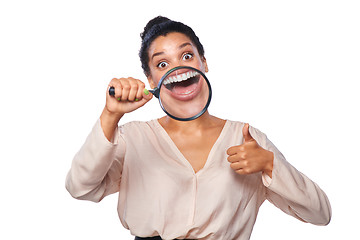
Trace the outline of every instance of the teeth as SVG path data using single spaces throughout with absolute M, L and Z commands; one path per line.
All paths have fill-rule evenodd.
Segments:
M 166 85 L 171 83 L 184 81 L 187 80 L 192 77 L 199 75 L 199 73 L 194 71 L 189 72 L 185 73 L 175 76 L 171 77 L 170 77 L 164 80 L 163 84 Z

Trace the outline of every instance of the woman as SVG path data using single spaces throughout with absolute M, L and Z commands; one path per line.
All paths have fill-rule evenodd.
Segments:
M 329 223 L 331 216 L 330 204 L 325 194 L 318 186 L 288 163 L 284 157 L 263 133 L 247 124 L 217 118 L 206 112 L 196 120 L 185 122 L 177 121 L 167 116 L 147 122 L 132 122 L 118 126 L 122 116 L 143 106 L 152 99 L 152 94 L 147 91 L 143 82 L 132 78 L 113 78 L 108 87 L 115 87 L 115 97 L 106 95 L 106 105 L 100 117 L 83 146 L 76 155 L 66 181 L 66 187 L 73 197 L 98 202 L 111 193 L 119 192 L 118 214 L 123 226 L 139 239 L 249 239 L 254 225 L 259 208 L 266 199 L 286 213 L 302 221 L 324 226 Z M 158 16 L 149 22 L 142 33 L 142 43 L 140 54 L 143 69 L 152 88 L 156 86 L 160 78 L 170 69 L 177 66 L 190 66 L 207 73 L 208 69 L 203 47 L 195 34 L 189 26 Z

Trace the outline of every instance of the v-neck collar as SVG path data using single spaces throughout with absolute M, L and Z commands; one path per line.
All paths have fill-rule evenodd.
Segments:
M 198 175 L 205 170 L 210 164 L 213 160 L 212 156 L 226 133 L 229 125 L 230 125 L 230 121 L 225 119 L 225 123 L 218 137 L 212 147 L 207 157 L 206 161 L 204 165 L 199 171 L 195 172 L 195 171 L 190 163 L 185 157 L 179 149 L 166 131 L 161 125 L 158 120 L 158 119 L 151 120 L 154 124 L 159 130 L 158 132 L 164 140 L 168 143 L 171 150 L 192 172 L 193 174 Z

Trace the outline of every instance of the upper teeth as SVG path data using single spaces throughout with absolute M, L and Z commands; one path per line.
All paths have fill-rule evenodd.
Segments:
M 170 77 L 164 80 L 163 84 L 166 85 L 171 83 L 184 81 L 192 77 L 199 75 L 199 73 L 194 71 L 188 71 L 190 72 L 182 73 L 182 74 Z

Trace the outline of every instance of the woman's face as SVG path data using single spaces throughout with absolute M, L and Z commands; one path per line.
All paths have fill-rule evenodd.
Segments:
M 160 89 L 160 96 L 162 104 L 166 111 L 174 116 L 182 118 L 189 118 L 198 114 L 205 106 L 209 97 L 209 89 L 203 77 L 197 72 L 190 69 L 178 69 L 167 76 L 163 83 L 163 85 Z M 196 47 L 187 36 L 181 33 L 170 33 L 165 36 L 160 36 L 153 41 L 148 50 L 149 58 L 149 63 L 150 73 L 148 78 L 151 88 L 156 87 L 163 76 L 172 68 L 180 66 L 188 66 L 199 70 L 204 73 L 208 71 L 206 59 L 200 56 Z
M 174 32 L 166 35 L 157 37 L 151 44 L 148 51 L 149 59 L 149 64 L 150 74 L 148 77 L 149 83 L 152 88 L 156 87 L 162 76 L 169 70 L 175 67 L 180 66 L 189 66 L 198 69 L 203 72 L 207 72 L 208 70 L 207 64 L 205 58 L 200 56 L 196 47 L 188 37 L 184 34 L 176 32 Z

